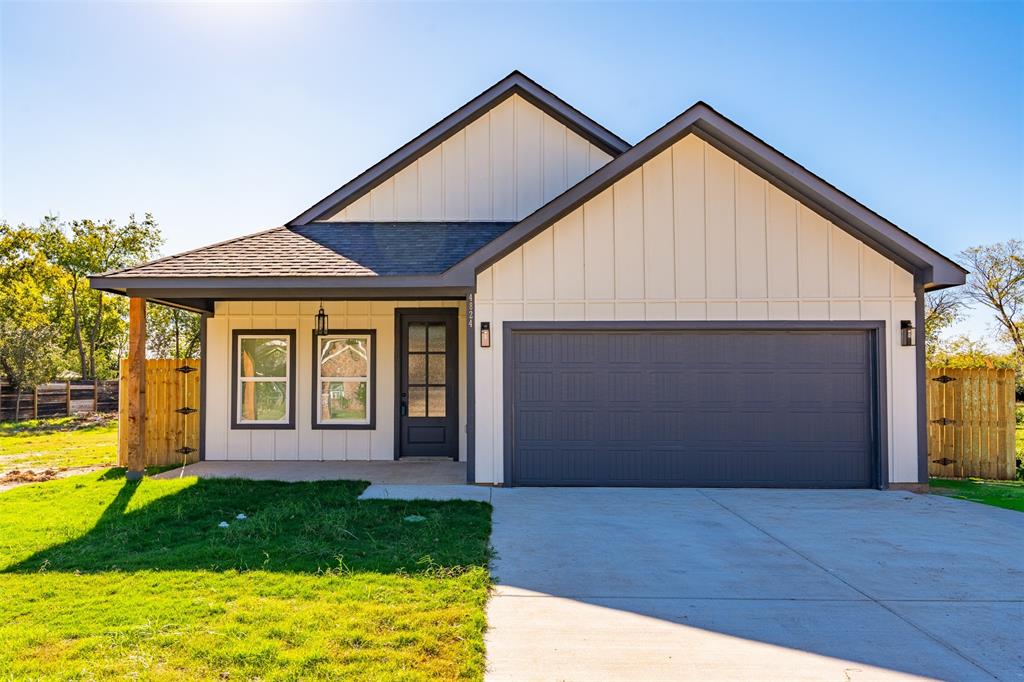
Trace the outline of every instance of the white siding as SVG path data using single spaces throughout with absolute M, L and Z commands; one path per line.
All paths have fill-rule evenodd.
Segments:
M 319 301 L 230 301 L 216 303 L 215 315 L 208 320 L 206 358 L 208 371 L 206 391 L 206 460 L 390 460 L 394 457 L 395 309 L 421 307 L 459 307 L 459 457 L 464 462 L 466 451 L 466 410 L 465 303 L 451 301 L 324 301 L 324 307 L 330 318 L 330 327 L 337 329 L 376 329 L 376 384 L 372 393 L 376 406 L 376 428 L 372 430 L 312 430 L 312 331 Z M 231 388 L 233 380 L 231 361 L 231 335 L 235 329 L 279 329 L 296 331 L 296 425 L 294 429 L 265 430 L 231 429 Z
M 883 320 L 886 324 L 889 467 L 892 482 L 912 482 L 917 480 L 915 350 L 898 345 L 899 320 L 914 319 L 914 295 L 912 275 L 696 137 L 688 136 L 478 275 L 476 320 L 492 322 L 492 348 L 476 348 L 476 467 L 478 482 L 502 482 L 503 431 L 501 358 L 503 322 L 513 320 Z
M 342 208 L 325 220 L 338 221 L 404 221 L 519 220 L 608 162 L 611 157 L 559 122 L 517 95 L 513 95 L 390 178 L 385 180 L 361 198 Z

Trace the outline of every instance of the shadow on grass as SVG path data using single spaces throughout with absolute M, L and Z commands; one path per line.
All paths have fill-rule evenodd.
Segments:
M 356 500 L 367 484 L 359 481 L 328 481 L 293 483 L 231 479 L 185 479 L 181 481 L 125 481 L 122 469 L 113 469 L 74 486 L 67 480 L 48 484 L 35 498 L 20 502 L 19 514 L 53 515 L 57 519 L 96 514 L 96 506 L 106 503 L 91 529 L 69 541 L 39 548 L 35 536 L 24 537 L 20 545 L 33 553 L 3 569 L 3 573 L 169 570 L 316 572 L 335 571 L 402 573 L 457 572 L 475 566 L 486 566 L 489 557 L 490 505 L 474 502 Z M 0 503 L 18 503 L 6 494 Z M 423 517 L 421 522 L 406 521 L 412 515 Z

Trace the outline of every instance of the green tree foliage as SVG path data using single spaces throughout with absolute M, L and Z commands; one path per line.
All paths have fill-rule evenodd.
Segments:
M 50 320 L 48 307 L 52 300 L 52 288 L 55 279 L 60 273 L 48 263 L 40 247 L 39 232 L 24 226 L 14 227 L 5 222 L 0 222 L 0 315 L 5 320 L 24 326 L 37 326 Z
M 984 341 L 972 338 L 966 335 L 962 335 L 938 342 L 929 359 L 929 365 L 936 367 L 948 367 L 956 369 L 981 368 L 1017 368 L 1017 359 L 1013 353 L 999 353 L 991 349 Z
M 964 306 L 963 297 L 959 290 L 955 288 L 949 288 L 926 294 L 925 311 L 925 325 L 926 357 L 930 363 L 936 353 L 940 351 L 942 333 L 961 318 Z
M 961 254 L 960 261 L 969 271 L 967 283 L 962 291 L 966 298 L 992 310 L 1002 333 L 1003 340 L 1011 344 L 1018 358 L 1024 358 L 1024 242 L 1017 240 L 969 248 Z
M 149 303 L 147 307 L 147 352 L 150 357 L 179 359 L 199 357 L 200 316 L 194 313 L 162 305 Z
M 141 222 L 131 215 L 127 224 L 119 225 L 113 220 L 102 222 L 82 220 L 67 223 L 52 217 L 45 218 L 38 231 L 41 245 L 48 261 L 62 271 L 52 312 L 59 316 L 67 342 L 77 356 L 77 368 L 82 377 L 113 376 L 117 371 L 117 358 L 123 353 L 126 331 L 127 302 L 121 297 L 110 297 L 89 288 L 87 276 L 130 267 L 153 257 L 162 240 L 158 226 L 152 216 L 147 213 Z
M 0 319 L 0 368 L 17 392 L 15 415 L 20 414 L 21 392 L 30 391 L 39 384 L 51 379 L 60 363 L 61 353 L 56 327 L 48 323 L 26 326 L 8 319 Z
M 5 378 L 18 392 L 18 405 L 20 409 L 20 392 L 31 390 L 37 384 L 53 378 L 63 367 L 58 332 L 50 317 L 55 282 L 60 276 L 60 271 L 47 262 L 40 248 L 39 232 L 24 226 L 15 227 L 0 221 L 0 370 Z

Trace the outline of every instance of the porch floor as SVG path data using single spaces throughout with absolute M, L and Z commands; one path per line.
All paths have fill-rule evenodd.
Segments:
M 175 469 L 152 476 L 157 479 L 170 479 L 182 476 L 196 476 L 202 478 L 241 478 L 253 480 L 302 481 L 333 480 L 363 480 L 378 485 L 466 485 L 466 463 L 442 459 L 417 458 L 390 461 L 201 461 L 187 466 L 183 469 Z

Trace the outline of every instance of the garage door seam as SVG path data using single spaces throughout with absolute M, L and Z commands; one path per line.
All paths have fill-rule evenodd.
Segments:
M 823 565 L 758 525 L 730 507 L 707 493 L 701 489 L 696 489 L 699 493 L 712 502 L 792 552 L 865 597 L 956 655 L 967 661 L 996 680 L 1000 679 L 996 674 L 987 669 L 980 663 L 962 652 L 953 645 L 937 635 L 922 627 L 846 580 L 835 572 L 831 571 Z

